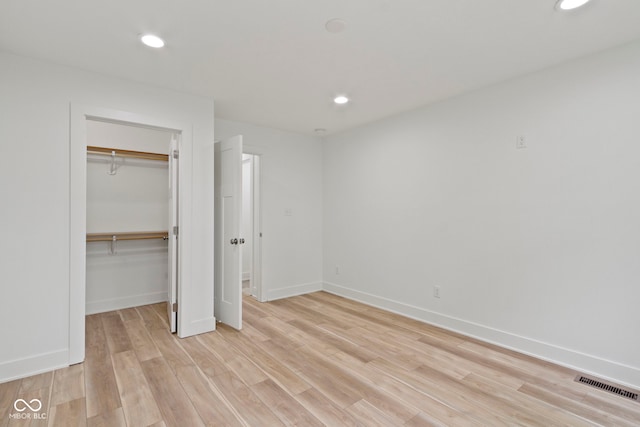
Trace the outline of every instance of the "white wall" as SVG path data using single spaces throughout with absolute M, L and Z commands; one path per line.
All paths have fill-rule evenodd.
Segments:
M 243 135 L 244 146 L 253 153 L 261 154 L 262 211 L 262 266 L 262 295 L 271 300 L 320 289 L 322 285 L 322 148 L 320 139 L 253 125 L 216 118 L 215 123 L 216 141 L 239 134 Z M 287 209 L 291 209 L 291 216 L 284 216 Z
M 381 306 L 638 387 L 640 383 L 640 319 L 638 315 L 640 266 L 640 125 L 640 42 L 527 76 L 327 138 L 324 147 L 324 275 L 325 289 Z M 527 149 L 515 149 L 517 135 L 525 135 Z M 433 298 L 433 286 L 441 286 L 441 299 Z
M 5 228 L 0 243 L 0 260 L 2 267 L 1 290 L 6 305 L 0 312 L 0 382 L 65 365 L 69 362 L 70 201 L 70 104 L 94 106 L 189 124 L 192 132 L 192 152 L 188 152 L 185 161 L 189 168 L 191 183 L 191 202 L 185 213 L 194 232 L 185 234 L 189 262 L 185 264 L 192 280 L 188 284 L 195 298 L 181 301 L 181 310 L 185 310 L 187 320 L 183 326 L 193 331 L 213 325 L 213 220 L 213 101 L 209 99 L 188 95 L 16 56 L 0 52 L 0 196 L 4 203 L 0 215 Z
M 109 155 L 92 155 L 87 156 L 86 225 L 87 233 L 162 231 L 168 231 L 168 162 L 117 157 L 115 163 L 117 168 L 115 174 L 110 174 L 112 160 Z M 88 242 L 86 262 L 86 313 L 90 314 L 159 302 L 167 300 L 168 262 L 168 242 L 161 240 L 121 241 L 115 243 L 115 254 L 110 251 L 111 242 Z M 97 121 L 86 120 L 88 145 L 168 154 L 172 134 L 166 131 Z

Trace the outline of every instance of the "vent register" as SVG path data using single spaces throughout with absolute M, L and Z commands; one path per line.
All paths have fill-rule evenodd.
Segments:
M 576 376 L 575 381 L 581 383 L 585 384 L 598 389 L 609 392 L 633 401 L 640 402 L 639 395 L 637 392 L 625 389 L 621 387 L 579 374 Z

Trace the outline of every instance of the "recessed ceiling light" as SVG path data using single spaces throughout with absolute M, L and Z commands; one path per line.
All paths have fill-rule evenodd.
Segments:
M 322 128 L 318 128 L 314 129 L 314 132 L 319 135 L 324 135 L 326 133 L 326 129 Z
M 150 47 L 156 48 L 160 48 L 164 46 L 165 44 L 164 40 L 157 36 L 149 34 L 144 34 L 146 35 L 141 36 L 141 42 Z
M 586 4 L 586 3 L 591 0 L 559 0 L 557 4 L 557 8 L 563 10 L 569 10 L 577 8 L 582 6 Z
M 334 98 L 334 103 L 342 105 L 343 104 L 345 104 L 349 102 L 349 98 L 343 95 L 341 95 Z

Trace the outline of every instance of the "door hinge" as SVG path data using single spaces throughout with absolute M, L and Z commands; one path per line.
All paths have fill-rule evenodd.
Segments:
M 172 306 L 172 312 L 177 312 L 178 310 L 178 303 L 176 302 L 177 303 L 173 303 Z
M 173 229 L 173 235 L 178 236 L 179 231 L 179 227 L 178 226 L 174 226 Z
M 173 150 L 172 155 L 173 159 L 179 159 L 179 151 L 177 150 Z

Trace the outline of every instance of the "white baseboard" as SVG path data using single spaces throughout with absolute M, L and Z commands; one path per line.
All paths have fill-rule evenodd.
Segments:
M 86 304 L 86 315 L 111 311 L 133 307 L 163 302 L 167 300 L 167 295 L 166 290 L 162 292 L 158 292 L 146 294 L 94 301 L 88 301 Z
M 69 351 L 65 349 L 11 361 L 0 363 L 0 383 L 6 382 L 34 375 L 69 366 Z
M 278 289 L 269 290 L 267 294 L 267 301 L 271 301 L 290 297 L 305 294 L 319 291 L 323 290 L 323 282 L 313 282 L 309 283 L 280 288 Z
M 572 350 L 503 331 L 465 320 L 445 315 L 408 304 L 340 286 L 332 283 L 324 282 L 322 287 L 324 291 L 392 312 L 458 333 L 560 365 L 577 371 L 595 376 L 637 389 L 640 388 L 640 369 Z

